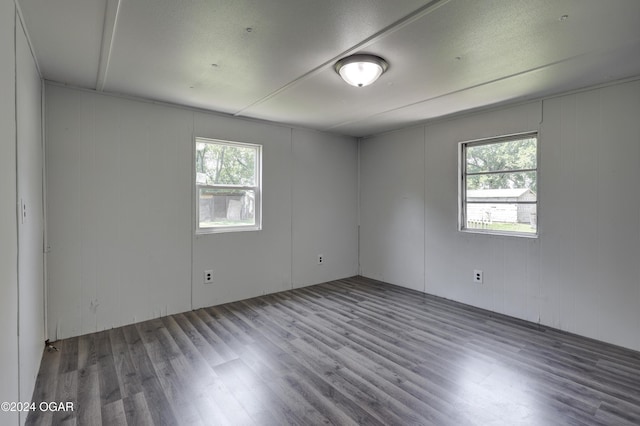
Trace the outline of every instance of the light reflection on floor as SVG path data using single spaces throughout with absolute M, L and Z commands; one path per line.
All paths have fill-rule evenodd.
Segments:
M 466 416 L 475 424 L 482 425 L 548 425 L 550 420 L 539 415 L 544 412 L 532 392 L 533 385 L 526 375 L 512 367 L 504 365 L 498 362 L 490 362 L 468 355 L 462 363 L 463 367 L 458 373 L 456 379 L 458 386 L 458 395 L 463 403 Z

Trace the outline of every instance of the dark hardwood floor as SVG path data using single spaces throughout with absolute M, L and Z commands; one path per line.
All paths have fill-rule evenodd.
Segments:
M 611 425 L 640 424 L 640 353 L 635 352 L 361 277 L 353 278 L 185 313 L 57 342 L 59 352 L 44 352 L 33 401 L 74 402 L 73 412 L 31 412 L 28 425 L 296 425 Z

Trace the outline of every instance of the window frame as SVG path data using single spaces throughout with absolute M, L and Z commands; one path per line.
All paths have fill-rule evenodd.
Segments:
M 539 212 L 540 166 L 540 135 L 539 131 L 530 131 L 526 132 L 505 135 L 472 140 L 463 141 L 458 143 L 458 231 L 467 233 L 528 238 L 538 239 L 540 232 Z M 467 176 L 473 176 L 506 173 L 524 173 L 527 172 L 534 172 L 536 177 L 536 201 L 515 201 L 491 202 L 494 204 L 522 204 L 535 205 L 536 217 L 536 225 L 535 232 L 521 232 L 467 227 Z M 536 138 L 536 164 L 534 169 L 511 169 L 494 171 L 466 173 L 467 164 L 466 149 L 470 147 L 517 141 L 530 138 Z
M 258 231 L 262 230 L 262 165 L 263 145 L 259 144 L 226 140 L 201 137 L 194 137 L 192 158 L 193 164 L 193 180 L 195 216 L 195 234 L 199 235 L 225 233 L 232 232 Z M 245 148 L 251 148 L 256 150 L 255 173 L 255 186 L 235 185 L 198 184 L 197 179 L 197 173 L 196 155 L 198 143 L 206 143 L 211 144 Z M 254 191 L 255 197 L 255 223 L 250 225 L 228 225 L 208 227 L 200 227 L 200 188 L 219 189 L 225 189 L 248 190 Z

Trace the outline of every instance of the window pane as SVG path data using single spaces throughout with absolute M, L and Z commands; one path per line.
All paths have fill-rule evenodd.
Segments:
M 537 163 L 536 148 L 537 138 L 527 138 L 518 140 L 493 143 L 481 145 L 470 145 L 466 147 L 466 169 L 467 173 L 471 173 L 525 169 L 535 169 Z
M 212 185 L 216 184 L 223 185 L 255 186 L 256 180 L 256 170 L 257 148 L 248 146 L 234 146 L 223 144 L 196 142 L 196 179 L 198 184 L 205 184 Z
M 465 227 L 468 229 L 482 229 L 503 232 L 530 233 L 535 234 L 537 231 L 537 212 L 535 204 L 500 204 L 487 202 L 485 203 L 468 203 L 467 206 Z
M 461 188 L 464 204 L 462 205 L 460 225 L 461 230 L 467 230 L 497 234 L 537 235 L 537 134 L 529 134 L 511 139 L 511 137 L 497 138 L 480 142 L 462 143 L 461 158 L 462 171 Z
M 198 187 L 199 199 L 199 221 L 200 228 L 209 228 L 221 226 L 255 226 L 256 195 L 255 190 L 211 188 L 206 188 Z
M 475 196 L 498 197 L 519 197 L 528 191 L 533 193 L 533 199 L 528 199 L 525 201 L 535 201 L 537 190 L 537 172 L 513 172 L 511 173 L 499 173 L 467 176 L 466 182 L 467 198 L 470 196 L 470 192 L 475 191 L 480 191 Z

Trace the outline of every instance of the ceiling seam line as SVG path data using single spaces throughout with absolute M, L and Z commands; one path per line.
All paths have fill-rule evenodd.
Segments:
M 317 74 L 333 64 L 342 57 L 352 54 L 374 43 L 433 12 L 452 0 L 434 0 L 407 15 L 403 17 L 351 47 L 314 68 L 291 81 L 283 86 L 260 99 L 237 111 L 233 116 L 241 116 L 246 111 L 267 101 L 301 82 Z
M 32 56 L 38 73 L 41 80 L 43 77 L 42 71 L 35 53 L 35 49 L 29 32 L 27 29 L 25 18 L 20 5 L 18 1 L 16 0 L 14 4 L 16 10 L 17 16 L 21 25 L 23 33 L 24 33 L 30 50 L 31 56 Z
M 106 84 L 106 80 L 111 58 L 112 49 L 116 30 L 118 17 L 121 7 L 121 0 L 107 0 L 105 7 L 105 14 L 103 24 L 103 30 L 98 68 L 98 73 L 96 79 L 96 91 L 103 91 Z

